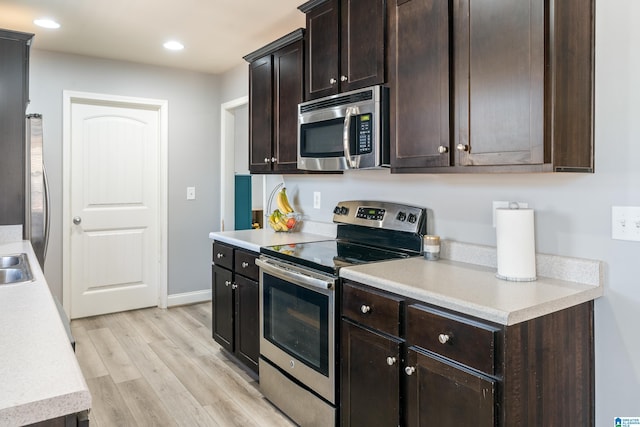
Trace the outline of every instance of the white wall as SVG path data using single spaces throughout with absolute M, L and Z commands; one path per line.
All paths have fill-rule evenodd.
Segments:
M 495 246 L 495 230 L 492 226 L 491 201 L 496 200 L 515 200 L 528 202 L 536 211 L 536 244 L 538 252 L 602 260 L 606 263 L 605 296 L 596 301 L 595 325 L 596 359 L 596 426 L 613 425 L 613 416 L 640 416 L 640 335 L 637 331 L 640 308 L 640 243 L 611 240 L 611 205 L 640 206 L 640 86 L 640 56 L 637 49 L 640 36 L 640 2 L 633 0 L 598 0 L 596 15 L 596 43 L 595 174 L 437 175 L 392 175 L 387 171 L 364 171 L 348 172 L 341 176 L 285 176 L 286 185 L 297 209 L 301 209 L 308 218 L 321 221 L 330 221 L 332 208 L 339 200 L 372 198 L 420 205 L 431 209 L 430 231 L 448 239 Z M 321 191 L 322 207 L 318 210 L 313 208 L 313 191 Z M 271 177 L 268 183 L 277 184 L 277 177 Z
M 62 242 L 61 237 L 62 221 L 69 220 L 62 217 L 62 90 L 70 90 L 168 100 L 169 155 L 168 214 L 169 225 L 168 246 L 168 283 L 169 295 L 210 289 L 210 266 L 211 248 L 208 234 L 219 222 L 219 123 L 220 111 L 219 78 L 212 75 L 137 64 L 35 50 L 31 53 L 30 76 L 30 105 L 27 112 L 43 114 L 45 148 L 44 155 L 50 179 L 52 210 L 52 229 L 45 274 L 54 294 L 60 298 L 62 294 Z M 195 186 L 197 199 L 193 201 L 186 201 L 186 186 Z

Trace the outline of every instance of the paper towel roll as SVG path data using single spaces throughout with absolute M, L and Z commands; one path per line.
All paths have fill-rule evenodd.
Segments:
M 513 281 L 532 281 L 536 279 L 535 241 L 534 228 L 534 211 L 530 209 L 496 209 L 497 268 L 497 278 Z

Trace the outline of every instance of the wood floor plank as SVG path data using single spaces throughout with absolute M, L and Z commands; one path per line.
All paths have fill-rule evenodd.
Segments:
M 110 376 L 103 376 L 86 380 L 92 395 L 92 407 L 90 412 L 97 422 L 98 425 L 105 426 L 130 426 L 135 425 L 131 412 L 125 402 L 117 387 Z
M 94 406 L 89 415 L 92 427 L 130 426 L 190 426 L 233 427 L 237 426 L 282 427 L 294 427 L 293 423 L 263 397 L 257 384 L 211 337 L 211 302 L 162 310 L 154 308 L 74 320 L 72 323 L 79 351 L 77 355 L 93 397 Z M 126 359 L 140 376 L 126 380 L 121 365 L 127 365 Z
M 167 365 L 161 360 L 151 348 L 127 323 L 125 316 L 118 316 L 110 326 L 143 376 L 157 395 L 169 414 L 173 416 L 181 425 L 190 426 L 213 426 L 217 425 L 195 398 L 189 392 Z
M 77 358 L 85 379 L 96 378 L 102 376 L 108 375 L 109 373 L 89 336 L 84 326 L 79 323 L 72 325 L 72 334 L 76 341 L 76 345 L 75 350 Z
M 167 337 L 157 325 L 148 319 L 150 318 L 144 312 L 154 309 L 145 309 L 139 310 L 129 311 L 121 313 L 137 331 L 148 343 L 167 339 Z
M 132 380 L 117 384 L 118 389 L 130 411 L 138 426 L 177 426 L 178 422 L 170 415 L 166 411 L 164 405 L 160 402 L 159 398 L 145 379 Z
M 88 335 L 99 354 L 110 375 L 115 383 L 118 383 L 139 378 L 142 376 L 109 328 L 101 328 L 99 329 L 93 329 L 88 331 Z

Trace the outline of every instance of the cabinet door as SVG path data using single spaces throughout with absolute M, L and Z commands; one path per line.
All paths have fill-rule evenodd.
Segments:
M 369 331 L 346 320 L 342 320 L 341 377 L 341 426 L 399 426 L 399 399 L 400 341 Z
M 28 59 L 29 49 L 27 43 L 31 35 L 0 30 L 0 148 L 2 153 L 0 157 L 0 194 L 2 198 L 0 205 L 0 225 L 23 224 L 25 216 L 25 112 L 27 96 L 28 68 Z
M 274 78 L 274 108 L 275 112 L 274 135 L 274 153 L 275 161 L 272 169 L 277 172 L 297 171 L 297 121 L 298 117 L 297 107 L 303 100 L 304 89 L 303 80 L 303 53 L 304 47 L 301 40 L 279 50 L 273 54 Z
M 407 404 L 406 425 L 411 426 L 433 426 L 446 427 L 463 426 L 492 427 L 496 425 L 495 408 L 496 381 L 483 375 L 448 362 L 433 355 L 409 349 L 406 363 L 407 385 L 406 406 Z
M 391 88 L 390 122 L 391 130 L 391 167 L 395 168 L 449 166 L 451 162 L 450 133 L 451 120 L 450 105 L 450 21 L 452 14 L 450 2 L 434 0 L 392 0 L 389 4 L 390 34 L 389 71 L 389 81 Z
M 385 41 L 386 19 L 386 0 L 341 0 L 341 23 L 340 74 L 340 92 L 358 89 L 377 84 L 382 84 L 385 80 Z
M 212 307 L 213 311 L 212 319 L 213 323 L 212 327 L 213 337 L 222 347 L 233 353 L 234 343 L 234 329 L 233 325 L 234 319 L 234 311 L 232 281 L 232 272 L 218 266 L 213 266 L 212 293 Z
M 235 353 L 242 362 L 256 372 L 258 372 L 259 344 L 259 286 L 257 282 L 236 274 L 235 279 L 235 338 Z
M 271 54 L 252 62 L 249 66 L 249 117 L 250 122 L 249 139 L 249 168 L 251 173 L 263 173 L 271 171 L 271 166 L 273 134 L 272 126 L 273 120 L 273 67 Z
M 339 77 L 339 0 L 330 0 L 307 13 L 306 18 L 306 26 L 307 30 L 306 37 L 307 48 L 306 71 L 306 99 L 309 100 L 338 93 L 339 87 L 338 81 Z
M 455 21 L 456 46 L 456 92 L 458 128 L 456 136 L 456 149 L 458 163 L 462 165 L 492 165 L 539 164 L 544 162 L 544 123 L 545 21 L 544 0 L 515 0 L 507 2 L 498 2 L 491 0 L 456 0 Z

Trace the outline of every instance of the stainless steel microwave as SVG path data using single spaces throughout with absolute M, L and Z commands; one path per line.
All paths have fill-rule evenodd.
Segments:
M 388 88 L 380 85 L 366 88 L 305 102 L 298 105 L 298 141 L 297 164 L 298 169 L 317 171 L 339 171 L 353 169 L 389 167 L 389 101 Z

